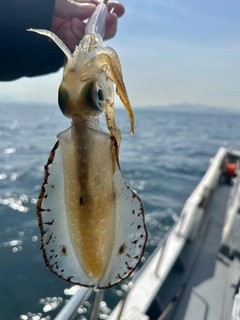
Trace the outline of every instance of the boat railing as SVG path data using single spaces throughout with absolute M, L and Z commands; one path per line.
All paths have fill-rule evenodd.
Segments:
M 93 292 L 93 288 L 80 287 L 79 291 L 74 295 L 62 309 L 59 313 L 55 318 L 55 320 L 70 320 L 74 318 L 80 305 L 84 303 L 89 297 L 92 292 Z
M 183 229 L 183 228 L 187 212 L 186 210 L 183 210 L 181 213 L 179 220 L 178 227 L 176 231 L 176 232 L 180 237 Z
M 198 230 L 202 217 L 205 208 L 212 193 L 212 191 L 215 187 L 220 175 L 221 170 L 220 169 L 219 163 L 221 163 L 226 154 L 226 150 L 222 148 L 216 157 L 217 161 L 213 162 L 199 185 L 188 199 L 180 215 L 179 219 L 173 226 L 170 233 L 174 234 L 176 236 L 181 240 L 179 244 L 178 249 L 176 249 L 175 256 L 179 255 L 177 251 L 182 249 L 182 243 L 188 240 L 194 240 Z M 161 243 L 161 249 L 157 265 L 156 266 L 155 275 L 159 277 L 159 270 L 161 270 L 161 266 L 166 250 L 168 251 L 167 242 L 169 238 L 167 234 Z
M 161 252 L 158 259 L 155 270 L 155 276 L 158 277 L 159 277 L 159 275 L 158 271 L 161 267 L 161 265 L 165 251 L 168 238 L 169 238 L 169 234 L 171 234 L 176 227 L 179 222 L 182 223 L 179 221 L 177 221 L 169 230 L 162 240 L 161 241 L 159 245 L 157 246 L 156 251 L 159 251 L 161 248 Z

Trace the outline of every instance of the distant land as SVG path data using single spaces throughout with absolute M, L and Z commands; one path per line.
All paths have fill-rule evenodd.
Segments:
M 180 103 L 182 104 L 177 104 L 162 106 L 151 107 L 151 106 L 143 108 L 146 109 L 157 110 L 165 112 L 184 113 L 206 113 L 217 114 L 232 113 L 237 114 L 235 113 L 240 113 L 240 110 L 226 107 L 207 106 L 205 105 L 198 104 Z
M 132 105 L 133 109 L 157 111 L 167 112 L 182 113 L 199 113 L 220 114 L 228 113 L 239 114 L 240 112 L 240 105 L 238 110 L 231 107 L 224 107 L 210 106 L 198 104 L 182 103 L 178 103 L 180 104 L 173 104 L 161 106 L 150 106 L 140 107 Z M 56 104 L 44 102 L 39 104 L 35 102 L 31 103 L 32 102 L 26 102 L 26 103 L 18 101 L 12 100 L 14 101 L 6 100 L 2 99 L 1 101 L 0 99 L 0 108 L 7 105 L 10 107 L 13 106 L 23 105 L 28 106 L 32 108 L 41 106 L 56 107 L 57 103 L 56 101 Z M 115 107 L 116 109 L 120 109 L 124 108 L 123 105 L 118 105 L 118 103 Z

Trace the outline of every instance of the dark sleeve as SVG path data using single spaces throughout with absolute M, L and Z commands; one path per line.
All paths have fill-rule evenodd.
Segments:
M 60 49 L 51 41 L 47 37 L 34 33 L 25 31 L 30 28 L 46 29 L 50 31 L 55 0 L 0 0 L 0 38 L 1 42 L 0 55 L 1 60 L 0 77 L 0 81 L 7 81 L 16 79 L 24 76 L 29 77 L 46 74 L 57 71 L 63 64 L 64 56 Z

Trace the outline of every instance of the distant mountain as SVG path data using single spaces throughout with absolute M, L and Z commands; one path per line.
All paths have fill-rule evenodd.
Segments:
M 234 113 L 240 113 L 240 110 L 231 108 L 223 107 L 207 106 L 199 104 L 193 104 L 184 103 L 180 104 L 176 104 L 164 106 L 154 107 L 149 107 L 147 108 L 152 110 L 157 109 L 165 112 L 184 113 L 209 113 L 213 114 Z

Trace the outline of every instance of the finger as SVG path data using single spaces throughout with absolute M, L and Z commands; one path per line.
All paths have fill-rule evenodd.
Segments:
M 73 18 L 71 21 L 70 25 L 72 33 L 78 38 L 78 43 L 83 38 L 85 31 L 86 24 L 79 19 L 77 18 Z
M 113 11 L 117 16 L 118 18 L 122 16 L 124 14 L 125 10 L 124 6 L 120 3 L 115 1 L 111 1 L 107 3 L 109 13 L 110 12 L 113 10 Z
M 71 31 L 71 27 L 70 22 L 59 18 L 54 17 L 52 25 L 51 31 L 55 33 L 63 42 L 71 51 L 74 51 L 75 47 L 75 44 L 79 44 L 79 40 L 73 35 Z
M 53 16 L 52 22 L 51 31 L 57 35 L 61 40 L 64 40 L 65 34 L 65 30 L 70 28 L 70 22 L 67 21 L 60 18 L 54 17 Z
M 77 17 L 82 20 L 88 19 L 94 11 L 96 9 L 96 5 L 100 2 L 99 1 L 93 0 L 58 0 L 55 4 L 54 12 L 54 16 L 65 19 L 70 21 L 72 18 Z M 124 14 L 125 10 L 124 6 L 120 3 L 116 1 L 111 1 L 107 3 L 107 6 L 110 13 L 112 9 L 117 16 L 118 18 L 122 16 Z
M 67 0 L 60 0 L 56 2 L 54 10 L 54 16 L 70 21 L 72 18 L 77 17 L 82 20 L 88 19 L 97 7 L 94 4 L 90 3 L 83 3 L 70 0 L 66 1 Z
M 117 27 L 118 21 L 117 15 L 114 13 L 109 13 L 106 20 L 106 32 L 104 38 L 105 40 L 110 39 L 114 37 L 117 31 Z
M 79 45 L 79 41 L 80 42 L 78 37 L 74 35 L 74 33 L 69 29 L 68 28 L 65 32 L 65 43 L 72 52 L 74 51 L 76 46 Z
M 120 3 L 118 1 L 114 1 L 115 0 L 111 1 L 107 1 L 109 2 L 107 4 L 108 8 L 109 13 L 114 7 L 114 11 L 118 17 L 120 17 L 124 14 L 125 10 L 124 6 Z M 97 6 L 103 0 L 75 0 L 73 1 L 80 2 L 88 2 L 93 4 Z
M 80 3 L 92 3 L 90 4 L 98 5 L 100 1 L 101 2 L 103 1 L 101 0 L 72 0 L 72 1 Z

